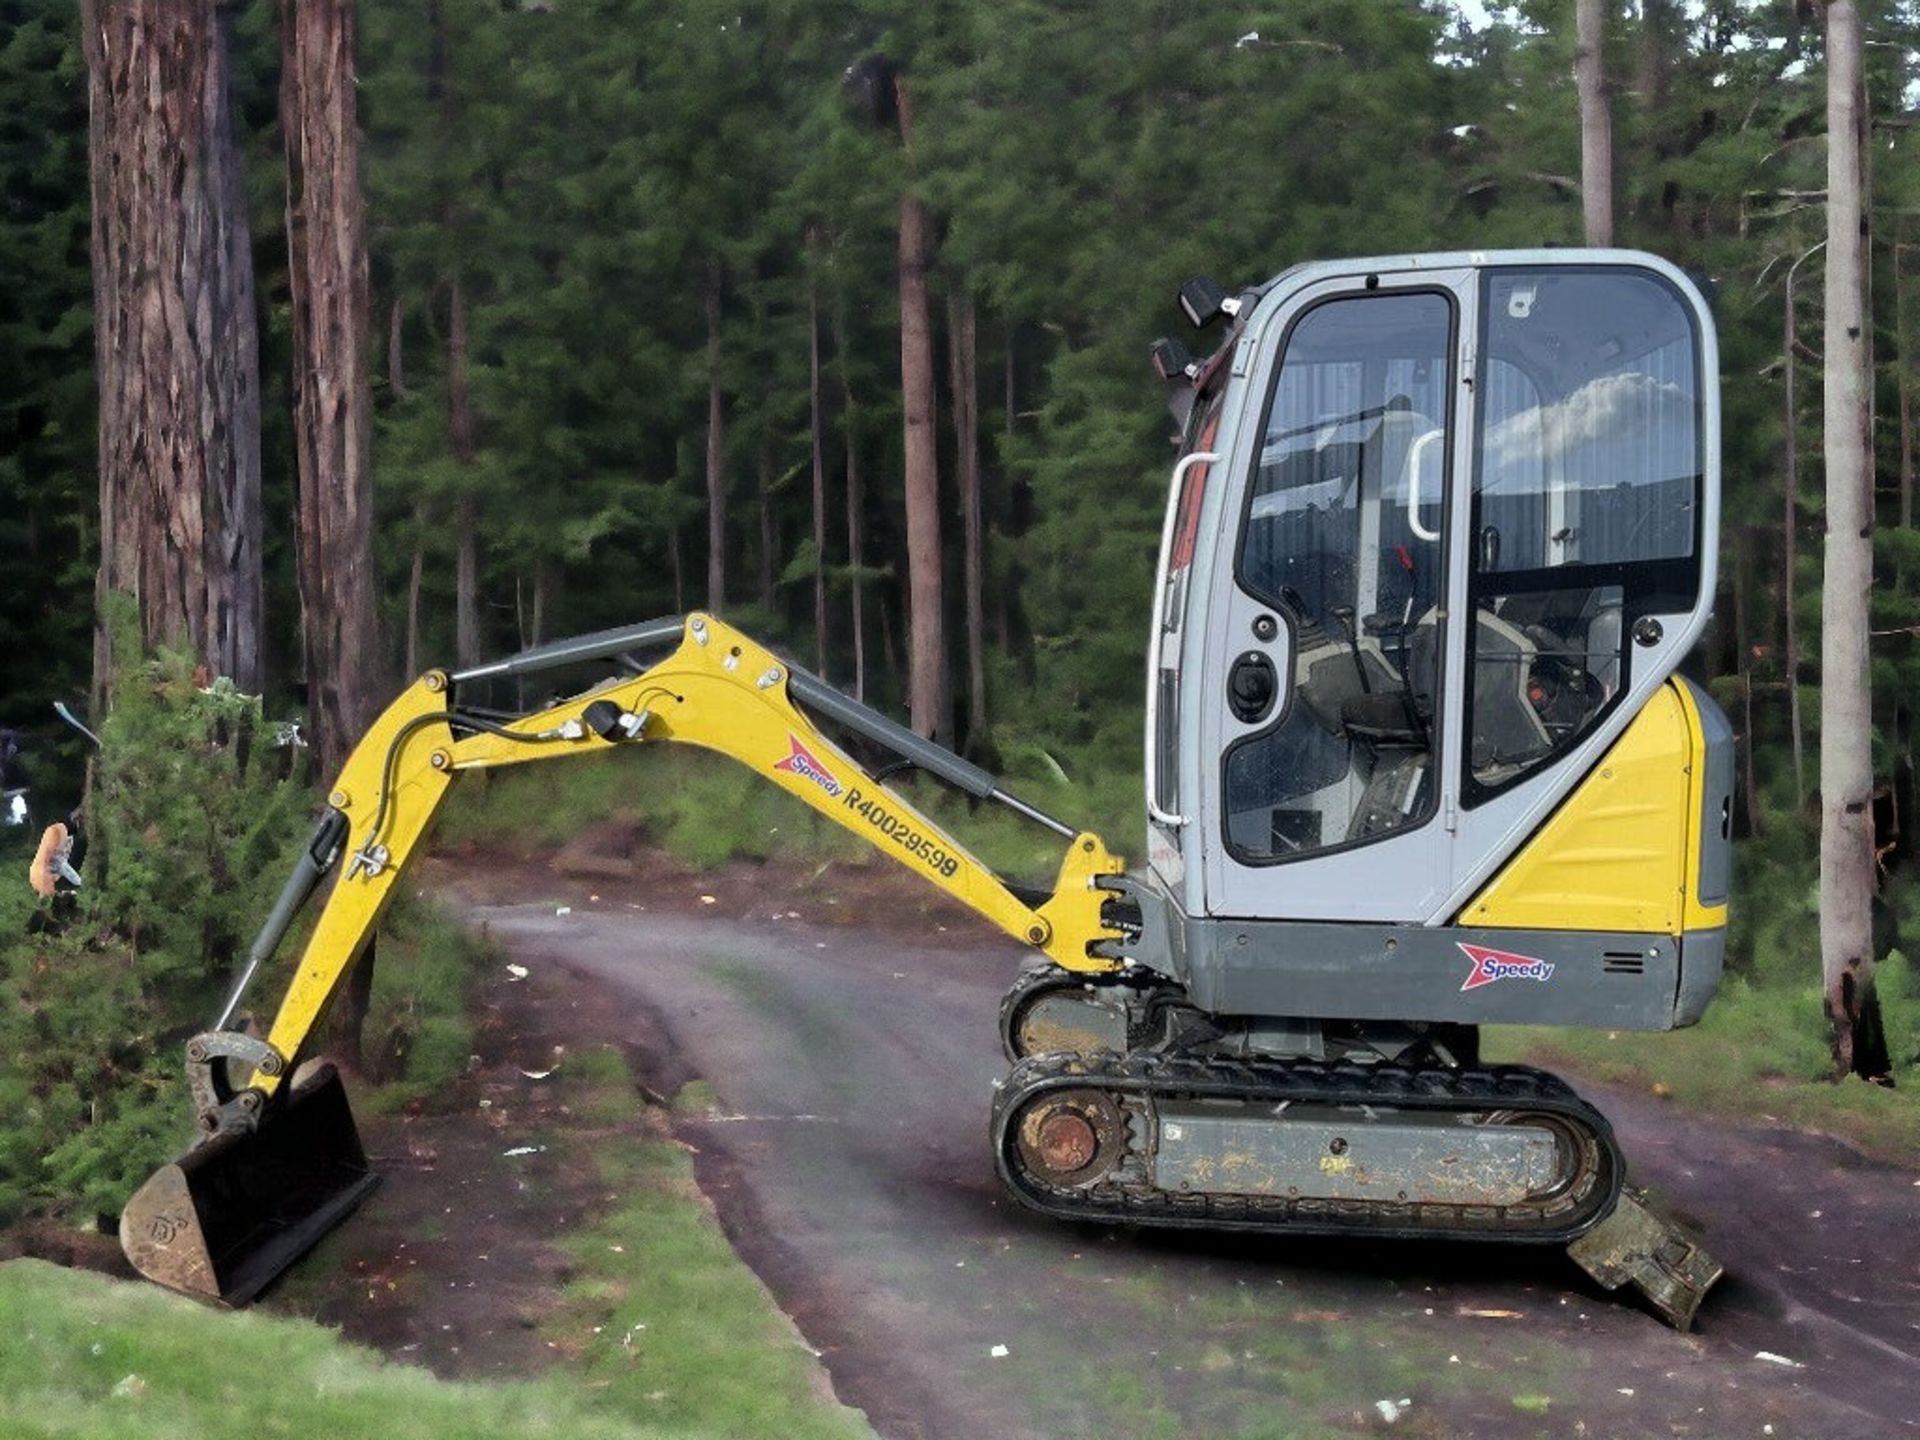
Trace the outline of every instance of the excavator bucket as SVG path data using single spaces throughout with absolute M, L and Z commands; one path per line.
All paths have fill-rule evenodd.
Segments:
M 232 1305 L 248 1302 L 349 1214 L 377 1186 L 353 1122 L 342 1081 L 330 1065 L 324 1065 L 265 1116 L 256 1131 L 218 1135 L 152 1174 L 124 1207 L 119 1227 L 123 1250 L 139 1273 L 171 1289 Z

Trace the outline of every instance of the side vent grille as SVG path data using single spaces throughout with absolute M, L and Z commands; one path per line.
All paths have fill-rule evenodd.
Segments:
M 1646 965 L 1645 955 L 1637 951 L 1612 951 L 1603 953 L 1603 972 L 1607 974 L 1636 975 L 1644 974 Z

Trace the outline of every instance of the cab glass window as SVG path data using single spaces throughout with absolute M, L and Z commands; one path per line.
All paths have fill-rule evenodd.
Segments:
M 1466 801 L 1476 804 L 1536 771 L 1592 730 L 1628 683 L 1631 625 L 1641 615 L 1691 610 L 1697 591 L 1697 552 L 1703 461 L 1698 339 L 1691 309 L 1672 286 L 1650 272 L 1585 266 L 1566 270 L 1503 269 L 1484 275 L 1474 510 Z
M 1442 293 L 1381 291 L 1329 300 L 1306 311 L 1291 326 L 1268 405 L 1256 471 L 1249 486 L 1237 559 L 1238 583 L 1285 618 L 1292 660 L 1272 724 L 1232 745 L 1225 756 L 1226 844 L 1242 863 L 1268 863 L 1378 838 L 1420 823 L 1433 812 L 1432 766 L 1438 672 L 1453 306 Z

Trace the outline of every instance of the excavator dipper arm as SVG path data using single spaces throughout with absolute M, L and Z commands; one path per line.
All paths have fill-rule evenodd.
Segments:
M 458 774 L 668 740 L 717 751 L 744 764 L 1071 972 L 1101 973 L 1121 967 L 1096 951 L 1121 933 L 1103 919 L 1104 878 L 1123 868 L 1097 836 L 1075 831 L 1007 794 L 989 774 L 840 694 L 712 616 L 695 615 L 558 643 L 461 674 L 428 673 L 399 696 L 364 734 L 327 797 L 327 805 L 214 1028 L 188 1044 L 188 1066 L 202 1143 L 148 1180 L 122 1213 L 122 1245 L 141 1273 L 173 1288 L 237 1303 L 249 1298 L 341 1219 L 373 1185 L 338 1079 L 325 1066 L 298 1086 L 290 1082 L 341 982 L 364 949 Z M 1069 839 L 1052 893 L 1032 904 L 898 793 L 872 777 L 814 722 L 809 712 L 853 730 L 980 798 L 1003 803 Z M 537 712 L 504 719 L 459 705 L 461 685 L 597 660 L 615 659 L 629 672 Z M 264 1041 L 231 1028 L 247 989 L 325 876 L 339 871 Z M 677 649 L 650 666 L 634 656 L 677 637 Z

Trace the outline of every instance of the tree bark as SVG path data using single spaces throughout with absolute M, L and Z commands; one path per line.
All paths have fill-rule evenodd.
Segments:
M 1756 775 L 1752 669 L 1753 645 L 1751 632 L 1749 592 L 1753 567 L 1749 564 L 1736 567 L 1732 579 L 1734 610 L 1734 641 L 1737 669 L 1742 688 L 1743 720 L 1739 742 L 1743 801 L 1748 833 L 1758 835 L 1762 830 L 1764 822 L 1758 799 Z M 1741 533 L 1743 551 L 1750 556 L 1758 552 L 1758 538 L 1755 526 L 1742 526 Z
M 918 734 L 945 744 L 951 737 L 951 718 L 943 686 L 945 646 L 936 423 L 936 380 L 927 280 L 933 254 L 929 218 L 920 198 L 907 189 L 900 202 L 898 261 L 910 657 L 909 668 L 909 719 Z M 908 95 L 903 82 L 895 81 L 903 147 L 912 147 Z
M 259 360 L 251 248 L 242 165 L 230 114 L 229 14 L 224 6 L 151 0 L 86 0 L 82 11 L 90 106 L 91 251 L 96 349 L 101 546 L 96 598 L 123 591 L 135 597 L 143 643 L 183 646 L 248 692 L 260 689 L 263 602 Z M 103 709 L 111 660 L 105 623 L 96 620 L 95 701 Z
M 548 559 L 541 557 L 534 562 L 529 646 L 538 646 L 548 639 L 547 617 L 551 613 L 554 584 L 553 566 Z
M 1898 412 L 1900 526 L 1912 528 L 1915 481 L 1915 465 L 1911 401 L 1913 381 L 1909 343 L 1903 265 L 1903 256 L 1908 247 L 1905 243 L 1906 223 L 1904 217 L 1898 223 L 1896 243 L 1893 247 L 1893 283 L 1895 291 L 1895 376 Z
M 1575 65 L 1581 127 L 1581 191 L 1586 244 L 1593 246 L 1610 246 L 1613 242 L 1613 191 L 1611 113 L 1605 77 L 1604 55 L 1606 0 L 1576 0 L 1576 38 Z
M 854 698 L 865 703 L 867 674 L 865 642 L 863 488 L 860 472 L 857 409 L 849 371 L 848 338 L 843 299 L 837 299 L 834 316 L 834 345 L 840 372 L 845 450 L 845 511 L 850 583 L 851 631 L 854 662 Z
M 1822 619 L 1820 784 L 1822 813 L 1819 894 L 1823 978 L 1837 1074 L 1884 1078 L 1889 1070 L 1873 987 L 1872 914 L 1877 886 L 1872 813 L 1872 723 L 1868 644 L 1873 525 L 1872 364 L 1867 299 L 1868 225 L 1863 188 L 1867 128 L 1860 21 L 1855 0 L 1831 0 L 1827 7 L 1828 227 L 1825 298 L 1824 367 L 1826 529 Z
M 758 598 L 761 606 L 771 612 L 776 603 L 776 557 L 778 550 L 778 534 L 772 494 L 774 461 L 771 433 L 763 427 L 757 448 L 756 495 L 759 544 L 757 559 Z
M 396 295 L 390 305 L 386 355 L 389 386 L 394 397 L 400 400 L 410 398 L 404 375 L 403 329 L 405 305 L 404 296 Z
M 949 369 L 956 440 L 956 466 L 961 496 L 964 535 L 963 584 L 968 670 L 968 745 L 976 751 L 984 742 L 988 726 L 984 650 L 985 645 L 983 500 L 979 437 L 976 311 L 973 296 L 961 286 L 949 299 Z
M 1803 720 L 1799 684 L 1801 661 L 1796 610 L 1798 530 L 1797 304 L 1795 286 L 1798 266 L 1825 244 L 1803 253 L 1788 269 L 1784 289 L 1783 358 L 1784 413 L 1782 555 L 1781 587 L 1784 629 L 1783 666 L 1785 672 L 1796 805 L 1796 812 L 1804 810 L 1806 802 Z
M 827 678 L 827 627 L 828 623 L 826 553 L 827 522 L 826 513 L 825 449 L 819 316 L 817 282 L 810 277 L 808 290 L 809 352 L 809 423 L 810 427 L 812 532 L 815 551 L 815 566 L 813 580 L 813 626 L 815 634 L 816 671 L 823 679 Z
M 455 650 L 457 663 L 464 668 L 479 664 L 482 649 L 478 589 L 477 499 L 469 486 L 461 490 L 455 504 L 456 575 L 455 580 Z M 470 469 L 477 455 L 467 367 L 467 337 L 464 287 L 457 272 L 451 281 L 448 341 L 448 391 L 450 440 L 456 462 Z
M 683 615 L 687 610 L 686 598 L 684 564 L 679 523 L 675 521 L 669 524 L 669 555 L 674 601 L 674 613 Z
M 292 320 L 294 428 L 297 469 L 296 546 L 310 725 L 322 774 L 335 774 L 378 707 L 378 621 L 372 538 L 370 304 L 360 185 L 355 64 L 356 12 L 352 0 L 282 0 L 281 114 L 288 170 L 286 211 Z
M 423 501 L 416 503 L 414 514 L 415 533 L 412 551 L 407 594 L 405 652 L 405 674 L 409 682 L 420 676 L 419 651 L 421 598 L 424 576 L 424 549 L 427 520 L 426 506 Z
M 720 329 L 723 269 L 718 257 L 708 261 L 704 297 L 706 325 L 706 358 L 708 385 L 708 416 L 705 473 L 708 509 L 707 609 L 718 613 L 725 608 L 726 577 L 725 564 L 727 486 L 725 400 L 720 372 L 721 350 Z

